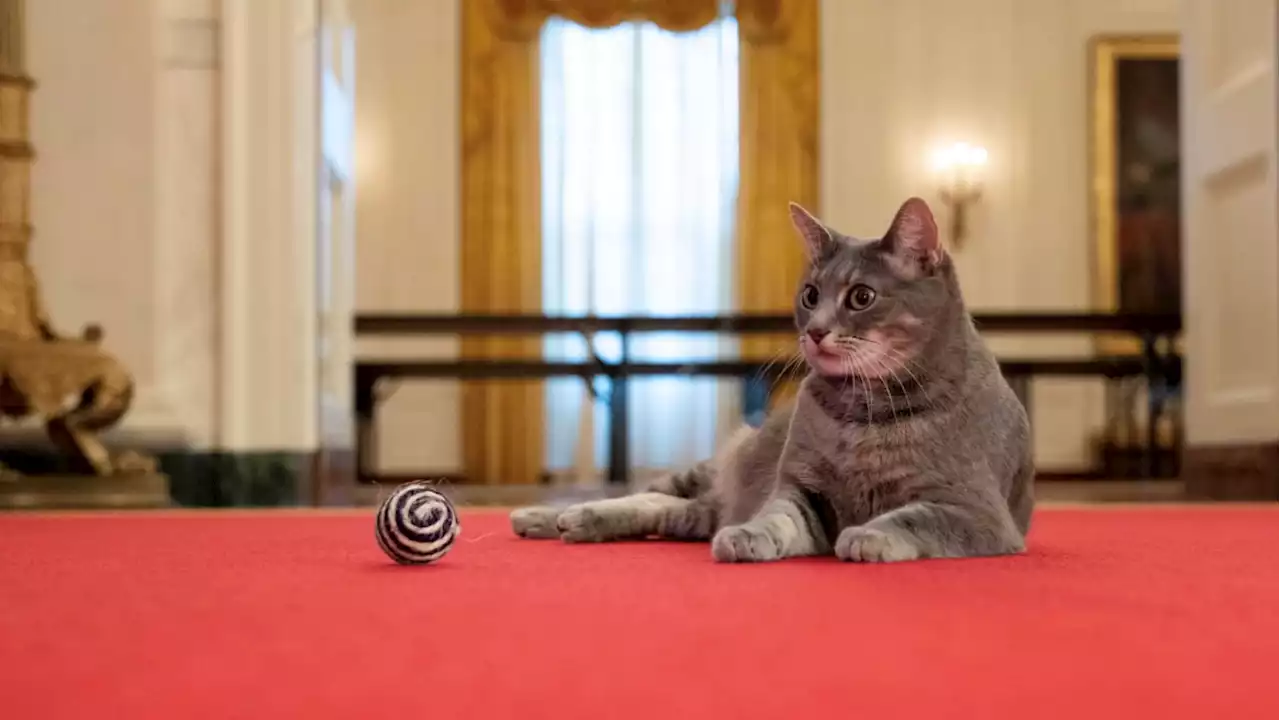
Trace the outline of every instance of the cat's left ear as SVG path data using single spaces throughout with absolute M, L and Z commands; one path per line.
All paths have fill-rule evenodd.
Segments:
M 804 241 L 806 254 L 810 262 L 814 262 L 824 255 L 834 240 L 829 230 L 816 218 L 804 208 L 795 202 L 790 202 L 789 207 L 791 220 L 794 227 Z
M 901 206 L 882 242 L 896 270 L 910 278 L 931 274 L 941 263 L 945 254 L 940 242 L 937 225 L 932 212 L 927 203 L 922 198 L 912 197 Z

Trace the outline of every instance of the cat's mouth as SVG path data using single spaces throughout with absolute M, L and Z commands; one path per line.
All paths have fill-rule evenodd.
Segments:
M 895 369 L 900 364 L 892 350 L 886 351 L 882 343 L 857 336 L 836 339 L 826 338 L 816 343 L 811 337 L 805 336 L 801 340 L 802 352 L 808 364 L 816 372 L 827 377 L 845 377 L 880 378 L 890 376 L 896 377 Z
M 839 348 L 830 347 L 823 343 L 818 343 L 806 336 L 801 339 L 802 350 L 810 367 L 821 374 L 831 376 L 845 376 L 851 374 L 851 369 L 848 353 Z
M 840 350 L 823 346 L 823 345 L 810 342 L 809 352 L 813 355 L 819 357 L 838 359 L 845 356 L 845 353 Z

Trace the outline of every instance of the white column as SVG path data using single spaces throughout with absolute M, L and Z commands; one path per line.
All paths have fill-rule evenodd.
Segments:
M 156 35 L 156 62 L 154 158 L 154 238 L 151 242 L 155 283 L 151 291 L 154 326 L 150 345 L 155 359 L 153 380 L 140 393 L 141 408 L 126 418 L 126 428 L 145 428 L 149 436 L 179 434 L 182 445 L 203 450 L 216 445 L 218 316 L 219 174 L 219 6 L 210 0 L 165 0 L 157 4 L 153 30 Z
M 317 447 L 317 366 L 316 233 L 318 148 L 316 90 L 317 66 L 316 31 L 318 14 L 315 0 L 223 0 L 222 166 L 222 228 L 220 296 L 218 444 L 223 449 L 238 451 L 272 450 L 307 451 Z

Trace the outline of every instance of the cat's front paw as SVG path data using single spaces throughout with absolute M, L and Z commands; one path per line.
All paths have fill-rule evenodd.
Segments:
M 846 528 L 838 537 L 835 547 L 835 554 L 841 560 L 853 562 L 899 562 L 919 559 L 920 555 L 918 548 L 912 540 L 902 535 L 860 526 Z
M 721 562 L 763 562 L 777 560 L 782 555 L 774 537 L 764 529 L 747 525 L 738 525 L 723 528 L 716 533 L 712 541 L 712 553 L 715 560 Z
M 561 512 L 561 508 L 539 506 L 515 509 L 510 515 L 513 532 L 520 537 L 535 539 L 548 539 L 557 538 L 561 535 L 556 523 Z
M 605 513 L 585 503 L 568 507 L 561 512 L 555 522 L 562 540 L 573 543 L 596 542 L 602 542 L 611 539 L 613 535 L 610 531 L 609 520 Z

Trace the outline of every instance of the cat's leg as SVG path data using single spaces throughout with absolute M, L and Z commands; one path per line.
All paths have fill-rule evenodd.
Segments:
M 674 472 L 663 474 L 643 488 L 645 492 L 654 492 L 684 498 L 692 498 L 706 496 L 711 490 L 713 481 L 716 474 L 717 462 L 713 459 L 698 462 L 687 468 Z
M 711 486 L 716 470 L 715 460 L 705 460 L 685 469 L 663 475 L 652 482 L 641 493 L 617 499 L 567 506 L 535 506 L 516 509 L 510 516 L 513 530 L 518 536 L 534 539 L 544 539 L 562 537 L 574 541 L 599 541 L 632 536 L 620 530 L 640 532 L 644 535 L 657 535 L 668 539 L 689 540 L 708 540 L 715 528 L 718 516 Z M 686 503 L 667 502 L 655 494 L 690 501 Z M 557 522 L 569 509 L 564 524 L 568 530 L 562 531 Z M 631 517 L 635 513 L 641 514 L 639 521 Z M 661 508 L 662 512 L 655 516 L 655 508 Z
M 568 507 L 558 514 L 556 522 L 561 538 L 569 542 L 601 542 L 657 536 L 667 539 L 684 540 L 707 540 L 715 529 L 717 509 L 709 499 L 688 499 L 655 492 L 647 492 L 624 497 L 588 502 Z
M 981 501 L 970 503 L 920 501 L 910 503 L 884 513 L 861 525 L 845 528 L 836 540 L 835 553 L 840 559 L 853 562 L 895 562 L 929 558 L 952 558 L 1003 555 L 1021 552 L 1024 547 L 1023 539 L 1006 507 Z
M 717 532 L 712 541 L 712 557 L 718 562 L 765 562 L 791 557 L 827 554 L 831 549 L 814 510 L 799 492 L 784 492 L 770 499 L 753 518 L 743 524 L 724 527 Z

